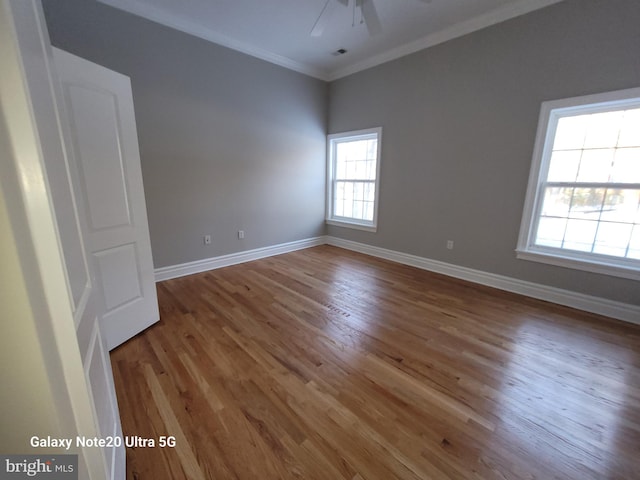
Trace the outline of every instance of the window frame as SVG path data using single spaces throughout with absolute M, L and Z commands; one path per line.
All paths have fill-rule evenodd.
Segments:
M 640 280 L 640 260 L 619 257 L 602 254 L 537 245 L 535 243 L 538 222 L 541 215 L 543 200 L 542 189 L 547 181 L 551 157 L 558 121 L 562 117 L 619 110 L 640 107 L 640 87 L 623 90 L 543 102 L 541 107 L 528 184 L 516 251 L 516 258 L 630 279 Z M 636 183 L 627 185 L 635 187 Z
M 325 221 L 327 224 L 373 232 L 377 231 L 380 184 L 381 150 L 382 138 L 382 127 L 376 127 L 365 129 L 331 134 L 327 136 L 327 172 Z M 373 182 L 375 187 L 372 221 L 361 220 L 351 217 L 336 216 L 333 214 L 334 208 L 334 196 L 336 180 L 335 177 L 337 157 L 336 156 L 336 148 L 339 143 L 353 141 L 370 139 L 371 138 L 377 138 L 376 161 L 376 176 Z

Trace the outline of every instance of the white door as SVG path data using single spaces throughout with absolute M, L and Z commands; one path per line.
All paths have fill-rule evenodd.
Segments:
M 44 290 L 48 297 L 38 311 L 44 317 L 37 327 L 48 333 L 42 349 L 52 358 L 49 379 L 55 385 L 58 396 L 52 411 L 60 412 L 60 432 L 74 432 L 66 438 L 122 437 L 121 428 L 109 357 L 99 323 L 105 303 L 97 281 L 96 269 L 89 249 L 86 207 L 79 189 L 80 176 L 71 145 L 74 132 L 66 118 L 61 85 L 52 66 L 55 61 L 46 29 L 42 7 L 37 0 L 3 0 L 0 6 L 0 21 L 3 27 L 3 57 L 0 62 L 12 78 L 2 76 L 2 92 L 22 92 L 18 85 L 23 84 L 25 105 L 3 101 L 3 113 L 7 104 L 16 117 L 11 119 L 15 159 L 19 181 L 29 209 L 30 227 L 24 243 L 44 246 L 34 251 L 39 267 L 30 271 L 35 285 Z M 71 451 L 80 453 L 78 478 L 125 480 L 125 447 L 115 445 L 111 447 L 82 446 L 74 443 Z M 55 217 L 55 226 L 49 216 L 51 206 Z M 64 262 L 56 267 L 54 261 L 56 257 Z M 65 384 L 58 391 L 57 384 Z M 65 285 L 60 285 L 60 276 Z
M 66 136 L 67 147 L 75 161 L 76 194 L 82 206 L 90 263 L 96 274 L 96 287 L 100 290 L 101 304 L 96 306 L 106 347 L 109 351 L 159 320 L 159 316 L 135 121 L 131 85 L 128 77 L 58 49 L 54 48 L 54 57 L 62 88 L 61 96 L 69 126 Z M 83 333 L 79 330 L 81 342 Z

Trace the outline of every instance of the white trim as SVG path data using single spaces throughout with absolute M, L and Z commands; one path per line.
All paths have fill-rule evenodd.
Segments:
M 508 4 L 474 18 L 454 24 L 449 27 L 398 47 L 368 58 L 356 63 L 330 72 L 327 81 L 333 81 L 419 51 L 448 41 L 505 21 L 560 2 L 561 0 L 523 0 Z
M 341 221 L 336 218 L 332 219 L 326 219 L 325 222 L 326 224 L 344 228 L 348 228 L 371 232 L 377 232 L 377 226 L 366 224 L 361 224 L 354 221 Z
M 373 127 L 365 129 L 331 134 L 327 135 L 327 176 L 325 198 L 326 211 L 325 212 L 325 223 L 347 228 L 351 228 L 373 232 L 377 232 L 377 227 L 379 200 L 382 139 L 382 127 Z M 375 186 L 375 195 L 373 209 L 373 217 L 372 221 L 360 220 L 354 218 L 337 216 L 333 216 L 334 178 L 334 173 L 336 169 L 336 143 L 372 139 L 377 139 L 376 158 L 376 176 L 373 182 Z
M 327 244 L 381 258 L 407 265 L 479 284 L 522 295 L 618 319 L 631 323 L 640 325 L 640 306 L 619 302 L 543 285 L 473 269 L 413 255 L 342 239 L 335 237 L 327 236 Z
M 20 241 L 17 250 L 18 269 L 15 281 L 24 283 L 26 297 L 17 300 L 22 317 L 5 320 L 26 325 L 21 330 L 27 340 L 38 339 L 41 351 L 33 353 L 35 372 L 39 376 L 41 362 L 46 378 L 38 392 L 44 394 L 42 401 L 52 400 L 53 404 L 33 412 L 36 419 L 44 412 L 53 418 L 51 422 L 52 433 L 71 438 L 80 435 L 94 438 L 99 432 L 93 415 L 90 389 L 85 377 L 75 329 L 73 301 L 69 293 L 67 276 L 46 168 L 65 166 L 63 146 L 61 142 L 59 117 L 54 96 L 56 76 L 52 64 L 52 53 L 43 10 L 40 0 L 2 0 L 0 5 L 0 99 L 6 123 L 0 141 L 8 140 L 2 153 L 10 152 L 0 163 L 0 195 L 8 195 L 5 207 L 9 216 L 10 236 Z M 80 477 L 98 480 L 107 479 L 101 448 L 78 448 Z
M 640 103 L 640 87 L 542 102 L 540 111 L 525 200 L 516 250 L 518 258 L 526 260 L 539 262 L 640 281 L 640 273 L 637 260 L 573 251 L 566 249 L 535 245 L 535 231 L 542 207 L 541 186 L 547 179 L 549 164 L 559 118 L 584 112 L 589 113 L 614 110 L 623 107 L 637 108 Z
M 607 263 L 607 261 L 614 262 L 618 259 L 614 257 L 603 257 L 603 261 L 598 261 L 598 256 L 594 253 L 592 258 L 585 258 L 578 256 L 573 257 L 571 251 L 557 253 L 558 249 L 531 248 L 528 250 L 516 250 L 516 255 L 518 259 L 527 260 L 579 270 L 634 280 L 640 280 L 640 270 L 626 265 L 618 265 L 614 263 Z
M 156 282 L 203 272 L 267 257 L 278 255 L 295 251 L 325 244 L 326 240 L 324 236 L 320 236 L 276 245 L 199 260 L 171 266 L 157 268 L 154 272 Z
M 187 20 L 158 7 L 153 7 L 135 0 L 97 0 L 102 3 L 131 13 L 169 27 L 240 52 L 324 81 L 332 81 L 453 39 L 510 19 L 562 1 L 563 0 L 521 0 L 503 6 L 467 21 L 461 22 L 417 40 L 368 58 L 346 67 L 328 71 L 264 50 L 229 37 L 197 23 Z
M 383 248 L 330 236 L 322 236 L 212 258 L 155 269 L 156 282 L 202 272 L 325 244 L 331 245 L 452 277 L 514 293 L 554 303 L 640 325 L 640 306 L 588 295 L 473 269 Z
M 329 76 L 326 71 L 314 67 L 242 42 L 217 32 L 209 28 L 166 11 L 161 8 L 141 3 L 135 0 L 97 0 L 102 3 L 110 6 L 142 17 L 157 23 L 231 49 L 288 69 L 322 80 L 327 81 Z

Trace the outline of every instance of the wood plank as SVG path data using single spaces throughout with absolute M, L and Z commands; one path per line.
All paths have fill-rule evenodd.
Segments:
M 640 478 L 640 328 L 611 319 L 488 288 L 333 247 L 323 246 L 158 283 L 161 321 L 111 353 L 124 434 L 153 438 L 164 434 L 177 436 L 176 448 L 127 448 L 128 478 L 345 479 L 615 479 Z

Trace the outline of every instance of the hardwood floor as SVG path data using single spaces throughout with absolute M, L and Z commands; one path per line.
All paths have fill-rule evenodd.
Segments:
M 494 479 L 640 479 L 640 327 L 495 290 L 332 247 L 324 246 L 158 283 L 161 321 L 111 353 L 124 435 L 158 439 L 162 435 L 176 436 L 175 448 L 127 448 L 128 476 L 134 479 Z

